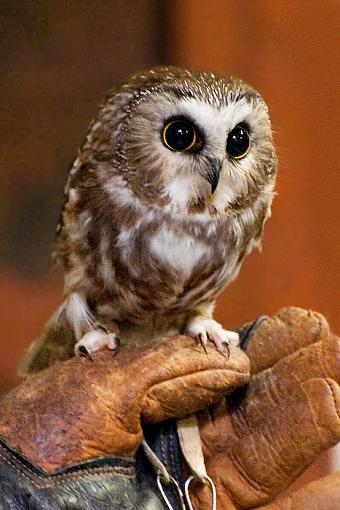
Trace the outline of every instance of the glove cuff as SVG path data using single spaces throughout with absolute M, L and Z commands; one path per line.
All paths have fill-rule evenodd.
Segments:
M 114 508 L 138 508 L 144 505 L 160 510 L 164 508 L 159 492 L 155 489 L 156 483 L 155 474 L 141 447 L 135 459 L 107 456 L 99 457 L 48 473 L 33 464 L 18 451 L 7 444 L 4 440 L 0 438 L 0 508 L 5 508 L 9 510 L 26 510 L 27 505 L 44 510 L 50 509 L 52 501 L 54 509 L 65 510 L 73 505 L 77 496 L 77 508 L 85 510 L 89 508 L 101 510 L 111 508 L 114 501 Z M 164 422 L 161 426 L 148 427 L 145 432 L 148 443 L 173 477 L 180 482 L 184 480 L 184 475 L 182 471 L 182 462 L 175 421 Z M 179 507 L 177 494 L 172 486 L 164 486 L 164 490 L 174 509 Z
M 260 325 L 260 324 L 268 319 L 268 316 L 264 315 L 262 315 L 255 320 L 240 327 L 235 330 L 239 335 L 240 339 L 240 343 L 239 345 L 242 350 L 246 351 L 249 343 L 256 330 Z

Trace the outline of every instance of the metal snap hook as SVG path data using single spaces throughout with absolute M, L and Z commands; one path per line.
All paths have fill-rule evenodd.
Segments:
M 169 510 L 174 510 L 168 498 L 165 493 L 162 483 L 162 477 L 164 480 L 166 485 L 174 485 L 176 489 L 179 499 L 181 506 L 181 510 L 186 510 L 183 494 L 178 483 L 173 477 L 169 476 L 169 480 L 165 480 L 162 476 L 163 475 L 158 474 L 157 477 L 157 485 L 160 492 L 164 501 L 166 504 Z
M 204 483 L 208 482 L 211 488 L 212 494 L 212 510 L 216 510 L 217 506 L 216 495 L 216 489 L 214 483 L 210 477 L 209 476 L 205 476 L 202 478 L 197 477 L 193 475 L 191 475 L 186 481 L 184 486 L 185 492 L 185 496 L 187 504 L 189 508 L 189 510 L 195 510 L 195 509 L 192 504 L 189 491 L 189 487 L 191 482 L 196 479 L 197 480 L 202 483 Z

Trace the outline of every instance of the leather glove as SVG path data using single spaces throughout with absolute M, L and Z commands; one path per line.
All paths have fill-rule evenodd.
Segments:
M 92 359 L 72 359 L 36 375 L 11 392 L 2 400 L 0 408 L 0 434 L 5 440 L 0 445 L 0 498 L 4 494 L 4 508 L 16 510 L 20 508 L 61 509 L 164 508 L 164 504 L 155 494 L 154 478 L 147 484 L 136 477 L 134 456 L 142 439 L 141 416 L 150 423 L 190 413 L 207 406 L 247 382 L 249 376 L 247 358 L 237 349 L 232 349 L 229 360 L 208 346 L 208 357 L 190 338 L 180 337 L 144 348 L 122 349 L 114 359 L 111 353 L 98 353 Z M 339 439 L 339 420 L 334 404 L 338 396 L 337 382 L 339 374 L 339 341 L 329 333 L 328 327 L 322 316 L 288 308 L 275 318 L 263 321 L 251 336 L 247 351 L 252 360 L 253 375 L 249 386 L 198 415 L 208 473 L 214 480 L 217 488 L 219 509 L 235 509 L 259 507 L 281 491 L 323 450 Z M 269 510 L 336 510 L 339 499 L 339 479 L 330 477 L 308 486 L 290 499 L 261 508 Z M 200 486 L 191 486 L 194 491 L 196 509 L 211 508 L 211 493 Z M 170 454 L 171 465 L 178 448 L 172 435 Z M 144 464 L 138 469 L 143 475 L 150 467 Z
M 340 510 L 340 473 L 312 483 L 290 496 L 264 506 L 291 483 L 324 450 L 337 443 L 340 437 L 340 393 L 338 384 L 340 379 L 340 339 L 330 333 L 326 320 L 319 314 L 291 307 L 281 310 L 275 317 L 262 320 L 245 349 L 251 361 L 252 376 L 247 387 L 237 391 L 228 399 L 224 399 L 218 404 L 198 414 L 199 425 L 208 475 L 214 480 L 217 491 L 217 507 L 221 510 L 260 508 L 264 510 Z M 211 509 L 211 494 L 209 488 L 198 484 L 192 487 L 195 509 Z
M 153 423 L 193 413 L 220 399 L 248 381 L 250 375 L 248 357 L 238 348 L 231 349 L 230 357 L 217 352 L 213 346 L 208 346 L 208 356 L 194 339 L 182 336 L 141 347 L 123 347 L 115 356 L 110 352 L 99 352 L 91 357 L 73 358 L 42 371 L 26 380 L 2 399 L 0 409 L 0 508 L 13 509 L 31 508 L 46 509 L 99 509 L 164 508 L 160 498 L 139 477 L 135 462 L 136 452 L 143 438 L 141 418 Z

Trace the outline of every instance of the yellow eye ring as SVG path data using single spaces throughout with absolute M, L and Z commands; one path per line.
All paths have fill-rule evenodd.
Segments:
M 194 127 L 189 121 L 182 119 L 176 119 L 167 123 L 163 130 L 162 135 L 162 140 L 164 145 L 170 150 L 180 152 L 184 152 L 192 150 L 195 146 L 197 142 L 197 135 L 196 131 Z
M 238 160 L 242 159 L 249 153 L 250 149 L 250 143 L 248 147 L 246 150 L 246 152 L 239 156 L 234 157 L 233 159 Z
M 227 140 L 227 152 L 234 160 L 238 160 L 242 159 L 249 153 L 251 144 L 250 141 L 250 136 L 248 130 L 242 125 L 237 125 L 229 134 Z

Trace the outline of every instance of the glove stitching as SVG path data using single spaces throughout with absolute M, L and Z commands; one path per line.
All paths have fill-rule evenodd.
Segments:
M 40 475 L 34 472 L 33 469 L 23 463 L 20 459 L 16 459 L 16 462 L 20 465 L 22 469 L 27 470 L 34 476 L 43 480 L 48 479 L 52 479 L 63 477 L 68 477 L 74 475 L 75 477 L 78 473 L 59 473 L 51 475 L 45 474 L 47 475 Z M 129 466 L 113 466 L 103 467 L 99 466 L 101 467 L 97 467 L 81 469 L 82 472 L 87 472 L 91 473 L 92 471 L 107 470 L 113 469 L 118 471 L 119 470 L 134 473 L 134 468 Z M 7 456 L 0 452 L 0 457 L 9 462 L 15 466 L 15 463 L 8 458 Z
M 169 438 L 169 449 L 170 459 L 171 469 L 173 473 L 176 473 L 176 468 L 174 456 L 173 439 L 172 435 L 170 435 Z
M 40 479 L 42 483 L 39 483 L 35 481 L 27 475 L 9 459 L 7 459 L 0 451 L 0 458 L 9 466 L 15 470 L 17 474 L 18 474 L 30 482 L 34 486 L 39 489 L 46 488 L 52 488 L 67 482 L 70 480 L 80 480 L 88 476 L 100 476 L 108 474 L 115 474 L 116 477 L 127 479 L 134 479 L 133 469 L 131 468 L 120 466 L 112 466 L 108 468 L 95 468 L 84 470 L 80 473 L 59 474 L 50 476 L 51 475 L 44 477 L 33 472 L 29 467 L 25 466 L 19 461 L 17 462 L 34 477 Z M 120 470 L 131 471 L 131 474 L 126 473 L 126 474 L 119 472 Z M 44 483 L 45 479 L 48 482 L 56 482 L 54 483 Z
M 162 460 L 164 462 L 166 462 L 166 458 L 165 443 L 164 439 L 163 428 L 161 428 L 160 433 L 161 450 Z

